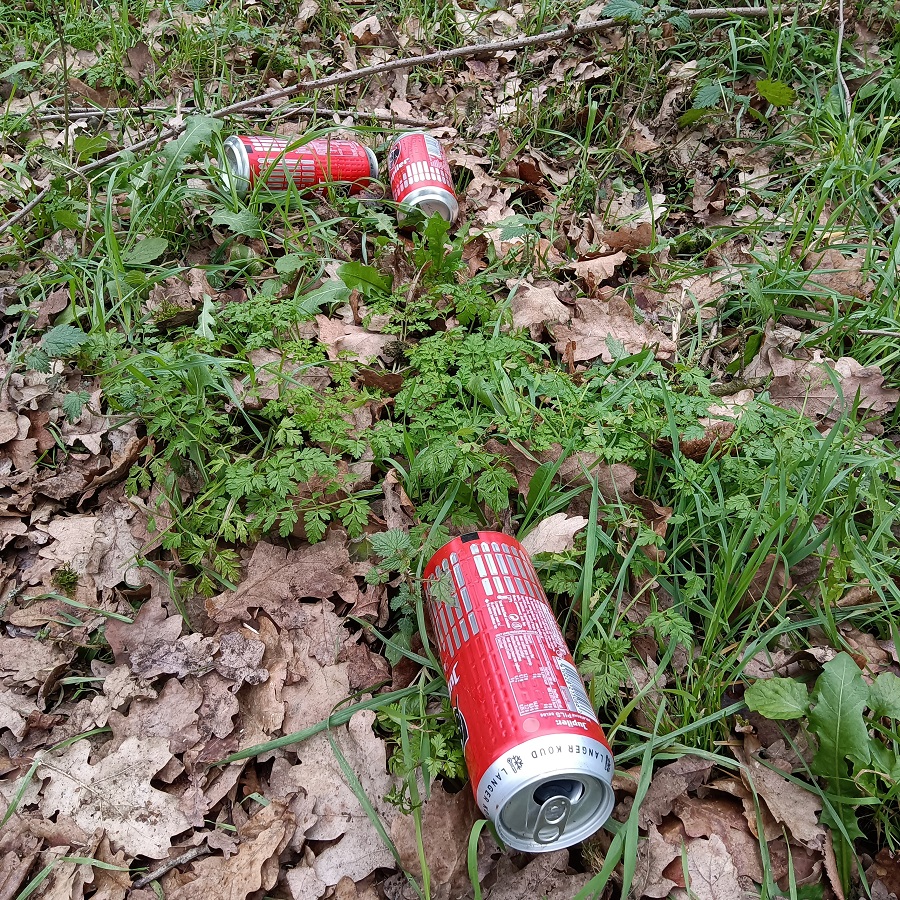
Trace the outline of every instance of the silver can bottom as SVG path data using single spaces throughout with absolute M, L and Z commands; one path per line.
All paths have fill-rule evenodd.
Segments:
M 588 737 L 544 735 L 530 740 L 506 752 L 490 766 L 480 780 L 476 797 L 479 807 L 493 822 L 501 839 L 511 848 L 526 852 L 548 852 L 568 847 L 593 835 L 610 816 L 616 799 L 611 785 L 613 770 L 612 755 L 604 745 Z
M 226 190 L 230 190 L 234 186 L 235 194 L 239 197 L 244 197 L 250 188 L 250 167 L 248 154 L 246 148 L 239 137 L 232 135 L 225 140 L 223 146 L 223 158 L 219 161 L 220 175 Z
M 409 211 L 404 211 L 404 207 L 418 210 L 427 217 L 437 214 L 449 222 L 454 222 L 458 214 L 459 207 L 456 198 L 450 190 L 429 186 L 414 190 L 404 198 L 398 210 L 398 220 L 402 222 L 409 215 Z

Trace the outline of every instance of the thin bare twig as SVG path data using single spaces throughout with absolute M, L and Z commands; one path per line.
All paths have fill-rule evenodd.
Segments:
M 210 113 L 210 117 L 220 119 L 302 92 L 309 93 L 353 81 L 368 79 L 394 71 L 426 65 L 433 66 L 458 58 L 493 54 L 544 45 L 604 31 L 623 23 L 618 19 L 608 18 L 584 25 L 571 25 L 551 31 L 515 39 L 466 45 L 458 48 L 398 59 L 350 71 L 342 72 L 267 92 L 229 105 Z M 109 164 L 126 153 L 136 153 L 179 135 L 186 126 L 168 126 L 154 135 L 77 169 L 77 174 L 86 175 Z M 680 14 L 696 20 L 741 17 L 761 18 L 780 14 L 780 7 L 753 6 L 686 10 Z M 22 209 L 0 226 L 0 237 L 32 211 L 51 191 L 46 187 Z
M 151 872 L 136 880 L 133 884 L 133 889 L 142 889 L 172 869 L 206 855 L 212 852 L 208 846 L 204 845 L 192 848 L 179 856 L 164 863 Z
M 312 114 L 330 116 L 351 116 L 361 119 L 371 119 L 383 122 L 427 128 L 442 126 L 448 123 L 397 116 L 389 112 L 340 109 L 315 106 L 295 106 L 289 103 L 274 107 L 256 107 L 244 110 L 242 114 L 248 116 L 261 116 L 280 119 Z M 127 114 L 137 116 L 168 115 L 173 113 L 173 107 L 151 107 L 116 107 L 74 108 L 70 110 L 68 116 L 61 110 L 46 112 L 33 116 L 35 120 L 41 122 L 56 121 L 69 118 L 103 119 L 116 114 Z M 194 108 L 187 108 L 182 112 L 198 114 L 202 114 L 201 110 Z

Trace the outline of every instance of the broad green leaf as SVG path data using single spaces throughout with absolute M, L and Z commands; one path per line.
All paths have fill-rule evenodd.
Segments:
M 764 680 L 759 680 L 746 691 L 744 698 L 749 708 L 772 720 L 788 720 L 802 718 L 809 710 L 809 697 L 807 689 L 802 683 L 793 679 L 776 677 Z
M 88 335 L 78 328 L 71 325 L 58 325 L 45 333 L 41 342 L 41 348 L 49 357 L 60 358 L 70 356 L 88 340 Z
M 303 268 L 306 262 L 305 258 L 297 254 L 286 254 L 277 260 L 274 267 L 276 272 L 283 275 L 292 275 Z
M 358 290 L 366 297 L 385 295 L 390 293 L 392 286 L 391 279 L 383 275 L 371 266 L 365 265 L 357 261 L 353 261 L 340 266 L 337 271 L 338 276 L 348 288 Z
M 842 652 L 824 666 L 812 694 L 812 709 L 809 716 L 809 729 L 818 739 L 818 748 L 812 761 L 812 771 L 825 779 L 837 813 L 844 825 L 851 840 L 862 836 L 857 819 L 852 798 L 858 796 L 858 789 L 848 770 L 848 759 L 863 767 L 871 760 L 870 741 L 863 712 L 869 698 L 869 692 L 857 665 L 847 653 Z M 827 820 L 831 817 L 823 813 L 823 818 Z
M 430 217 L 423 231 L 423 235 L 428 252 L 428 256 L 432 266 L 432 270 L 436 272 L 440 270 L 444 255 L 445 240 L 451 223 L 436 214 Z
M 678 126 L 682 128 L 690 127 L 703 119 L 712 115 L 715 111 L 711 109 L 691 109 L 680 116 L 677 121 Z
M 213 314 L 215 310 L 215 301 L 210 297 L 206 295 L 198 319 L 198 324 L 196 330 L 196 334 L 200 337 L 209 340 L 214 340 L 215 318 Z
M 900 721 L 900 678 L 891 672 L 884 672 L 877 676 L 873 684 L 869 686 L 869 698 L 868 705 L 875 718 L 888 717 Z
M 201 150 L 208 146 L 214 134 L 218 134 L 222 128 L 222 121 L 208 116 L 192 116 L 187 120 L 185 130 L 180 137 L 168 143 L 160 153 L 166 164 L 160 173 L 159 177 L 163 184 L 173 179 L 175 175 L 182 167 L 187 160 L 199 154 Z
M 35 60 L 26 60 L 15 64 L 0 73 L 0 81 L 10 80 L 12 76 L 22 71 L 39 66 L 41 64 Z
M 149 237 L 141 240 L 129 251 L 123 254 L 123 264 L 137 266 L 149 264 L 159 258 L 168 248 L 168 243 L 166 239 L 159 237 Z
M 647 15 L 648 9 L 634 0 L 610 0 L 603 8 L 603 16 L 635 23 L 640 23 Z
M 309 315 L 313 315 L 318 312 L 321 307 L 329 304 L 346 302 L 349 298 L 350 290 L 343 282 L 330 280 L 297 300 L 296 305 L 300 312 Z
M 784 107 L 789 106 L 796 100 L 796 93 L 791 87 L 783 82 L 765 79 L 756 81 L 756 89 L 760 96 L 775 107 Z
M 261 227 L 258 217 L 246 208 L 236 212 L 229 210 L 218 210 L 213 214 L 211 221 L 213 225 L 223 225 L 235 234 L 256 237 L 261 236 Z
M 81 225 L 80 219 L 72 210 L 66 209 L 54 209 L 51 213 L 53 219 L 56 225 L 61 228 L 66 228 L 72 230 L 77 230 Z
M 73 143 L 74 149 L 78 156 L 79 160 L 83 162 L 92 158 L 106 149 L 109 143 L 109 135 L 105 133 L 98 135 L 89 135 L 83 134 L 76 137 Z

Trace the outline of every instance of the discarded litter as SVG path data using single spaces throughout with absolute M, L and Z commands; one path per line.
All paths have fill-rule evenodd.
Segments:
M 392 196 L 399 205 L 398 218 L 401 222 L 408 214 L 404 208 L 418 210 L 427 218 L 436 213 L 451 223 L 457 218 L 458 206 L 448 161 L 442 146 L 434 137 L 423 132 L 412 132 L 400 136 L 393 143 L 388 153 L 388 172 Z
M 465 756 L 476 802 L 507 845 L 520 851 L 543 852 L 570 846 L 592 835 L 608 818 L 614 805 L 612 754 L 527 552 L 516 540 L 500 532 L 485 531 L 457 536 L 434 555 L 425 569 L 425 594 L 454 710 L 462 734 Z
M 230 136 L 224 143 L 224 158 L 221 164 L 223 179 L 228 187 L 233 183 L 238 196 L 243 196 L 260 180 L 272 191 L 286 191 L 290 181 L 300 190 L 331 182 L 347 182 L 354 193 L 362 190 L 378 177 L 379 167 L 374 152 L 358 142 L 344 139 L 318 138 L 290 149 L 291 143 L 285 139 L 269 136 Z
M 299 190 L 331 183 L 347 183 L 351 193 L 358 193 L 378 178 L 379 166 L 373 150 L 356 141 L 324 137 L 294 147 L 287 139 L 272 136 L 232 135 L 225 140 L 223 157 L 219 162 L 223 181 L 228 189 L 233 185 L 238 196 L 243 197 L 252 187 L 261 182 L 272 192 L 285 192 L 291 183 Z M 388 153 L 388 175 L 392 197 L 398 205 L 398 220 L 402 222 L 416 210 L 426 217 L 436 214 L 451 222 L 458 216 L 458 207 L 447 157 L 439 141 L 424 132 L 409 132 L 398 137 L 392 144 Z

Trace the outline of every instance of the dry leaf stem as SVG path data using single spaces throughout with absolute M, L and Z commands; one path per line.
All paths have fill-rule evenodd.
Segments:
M 133 889 L 142 889 L 161 877 L 172 869 L 206 855 L 212 852 L 210 848 L 204 844 L 190 849 L 184 853 L 174 858 L 167 861 L 152 871 L 138 879 L 133 884 Z
M 572 24 L 556 30 L 509 40 L 472 44 L 448 50 L 398 59 L 350 71 L 343 72 L 263 93 L 209 113 L 212 118 L 220 119 L 302 92 L 311 92 L 353 81 L 368 79 L 385 73 L 426 65 L 432 66 L 454 59 L 516 50 L 569 40 L 582 36 L 607 30 L 622 22 L 612 17 L 580 26 Z M 136 153 L 179 135 L 185 128 L 184 124 L 165 128 L 151 137 L 121 149 L 106 157 L 73 170 L 75 174 L 85 175 L 104 167 L 125 153 Z M 735 16 L 757 18 L 780 14 L 780 7 L 752 6 L 686 10 L 681 14 L 696 20 L 729 18 Z M 0 226 L 0 237 L 25 217 L 51 192 L 49 186 L 42 190 L 20 210 Z

